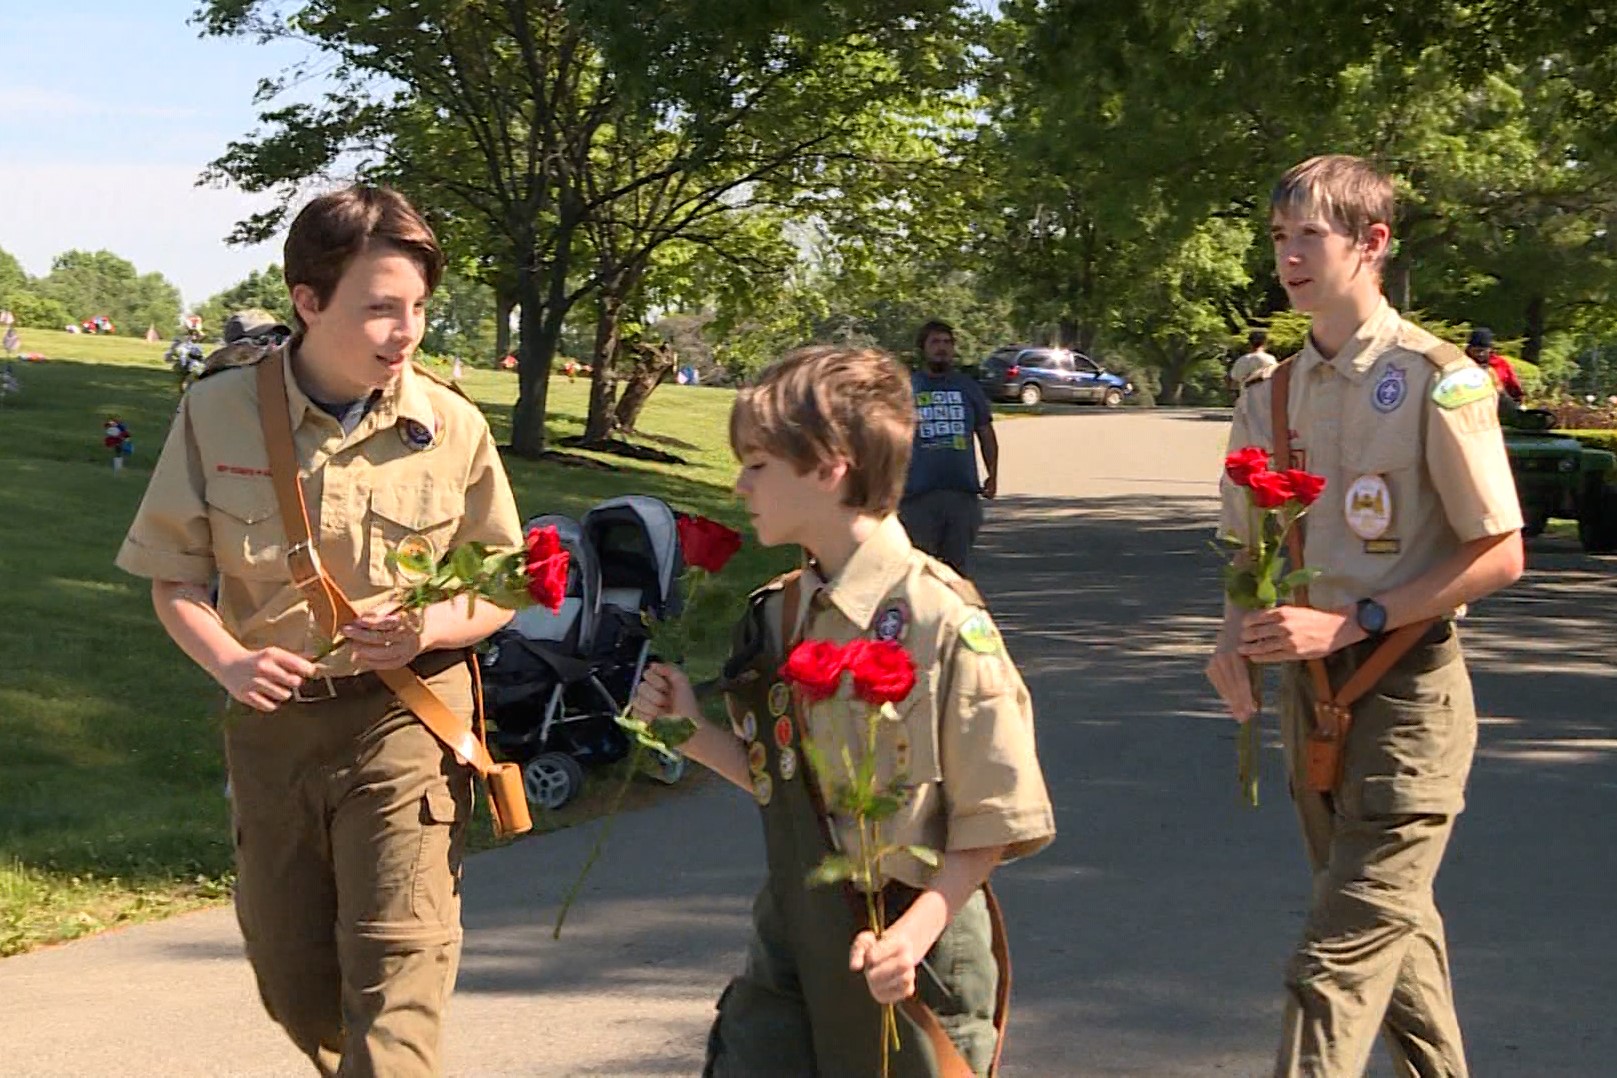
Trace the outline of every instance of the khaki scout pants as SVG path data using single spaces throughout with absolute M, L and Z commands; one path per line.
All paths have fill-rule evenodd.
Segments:
M 1383 1033 L 1400 1078 L 1460 1078 L 1468 1074 L 1452 991 L 1442 920 L 1434 902 L 1433 885 L 1463 796 L 1478 733 L 1471 685 L 1457 639 L 1450 629 L 1445 640 L 1417 645 L 1353 711 L 1342 781 L 1334 796 L 1307 791 L 1300 745 L 1312 726 L 1312 692 L 1306 671 L 1297 663 L 1286 671 L 1282 724 L 1291 785 L 1314 878 L 1312 906 L 1301 941 L 1288 966 L 1286 1015 L 1275 1075 L 1314 1078 L 1359 1078 L 1367 1067 L 1378 1030 Z M 1370 651 L 1362 644 L 1327 659 L 1332 685 L 1340 686 Z
M 957 490 L 933 490 L 904 498 L 899 507 L 899 516 L 913 545 L 950 566 L 963 576 L 967 575 L 968 561 L 983 520 L 981 499 L 978 494 Z
M 323 1075 L 401 1077 L 439 1074 L 440 1018 L 453 986 L 459 960 L 461 860 L 472 795 L 471 775 L 414 716 L 398 708 L 379 679 L 365 678 L 360 688 L 320 703 L 290 703 L 270 714 L 231 705 L 226 736 L 234 811 L 238 918 L 264 1006 Z M 427 680 L 458 714 L 469 715 L 469 673 L 459 664 Z

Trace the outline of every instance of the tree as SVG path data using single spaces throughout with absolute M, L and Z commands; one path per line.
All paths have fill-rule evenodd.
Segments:
M 202 318 L 205 331 L 212 333 L 221 331 L 227 319 L 237 311 L 252 308 L 268 311 L 285 325 L 293 325 L 292 306 L 282 269 L 278 264 L 272 263 L 262 270 L 253 270 L 241 281 L 209 298 L 195 313 Z
M 75 250 L 58 255 L 53 262 L 51 273 L 37 284 L 36 290 L 42 298 L 55 301 L 70 314 L 67 322 L 102 316 L 110 318 L 120 334 L 141 335 L 149 324 L 171 329 L 176 327 L 181 311 L 179 290 L 158 273 L 138 274 L 130 262 L 108 251 L 87 252 Z
M 465 360 L 493 363 L 501 357 L 496 348 L 496 300 L 494 289 L 452 270 L 445 274 L 428 307 L 428 324 L 422 347 L 429 353 L 441 356 L 456 356 Z

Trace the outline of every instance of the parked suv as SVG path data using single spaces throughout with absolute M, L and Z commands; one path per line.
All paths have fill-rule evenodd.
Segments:
M 1584 446 L 1574 438 L 1552 432 L 1554 415 L 1548 411 L 1501 409 L 1505 444 L 1525 521 L 1524 534 L 1530 538 L 1543 532 L 1552 517 L 1577 520 L 1579 538 L 1585 551 L 1602 554 L 1617 552 L 1617 456 L 1607 451 Z
M 1018 345 L 999 348 L 984 361 L 977 377 L 990 400 L 1016 401 L 1033 406 L 1044 400 L 1100 403 L 1110 407 L 1121 405 L 1125 397 L 1135 391 L 1133 385 L 1120 376 L 1110 373 L 1083 353 L 1061 348 Z

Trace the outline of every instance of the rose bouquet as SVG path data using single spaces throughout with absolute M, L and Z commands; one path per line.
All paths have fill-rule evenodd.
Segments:
M 849 681 L 851 698 L 866 705 L 860 735 L 861 750 L 856 756 L 851 738 L 843 742 L 840 754 L 840 773 L 834 782 L 826 754 L 804 729 L 800 731 L 804 755 L 821 790 L 825 810 L 834 818 L 851 822 L 856 838 L 855 850 L 842 850 L 833 833 L 834 849 L 807 875 L 808 886 L 852 885 L 862 898 L 870 931 L 879 939 L 887 929 L 880 864 L 889 855 L 906 853 L 934 869 L 940 863 L 937 852 L 925 846 L 892 844 L 883 837 L 883 823 L 899 813 L 909 792 L 909 776 L 900 771 L 883 781 L 877 765 L 883 725 L 901 722 L 895 705 L 908 697 L 917 682 L 913 659 L 898 642 L 858 639 L 842 646 L 825 640 L 803 640 L 792 650 L 780 673 L 810 703 L 835 697 Z M 889 1052 L 899 1049 L 898 1028 L 894 1006 L 883 1005 L 881 1057 L 883 1078 L 889 1073 Z
M 1245 610 L 1267 609 L 1291 601 L 1295 593 L 1317 575 L 1317 569 L 1295 568 L 1288 572 L 1284 557 L 1287 538 L 1322 492 L 1326 482 L 1324 477 L 1298 469 L 1272 471 L 1270 454 L 1255 445 L 1230 454 L 1225 460 L 1225 474 L 1233 484 L 1244 489 L 1247 495 L 1247 541 L 1230 536 L 1221 537 L 1224 545 L 1235 553 L 1223 570 L 1224 591 L 1230 602 Z M 1258 757 L 1260 730 L 1259 715 L 1257 711 L 1238 731 L 1238 778 L 1243 796 L 1251 806 L 1258 805 Z M 1254 701 L 1261 712 L 1262 678 L 1258 666 L 1248 664 Z

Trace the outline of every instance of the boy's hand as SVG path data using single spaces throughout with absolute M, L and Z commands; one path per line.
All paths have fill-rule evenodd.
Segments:
M 304 680 L 317 676 L 318 672 L 314 664 L 301 656 L 277 647 L 271 647 L 256 651 L 243 651 L 239 657 L 223 664 L 215 676 L 232 698 L 259 711 L 271 712 L 291 698 L 293 692 Z
M 891 926 L 879 940 L 872 931 L 863 931 L 855 937 L 850 952 L 850 971 L 864 973 L 868 989 L 876 1002 L 885 1005 L 898 1003 L 914 994 L 916 987 L 916 969 L 930 948 L 921 946 L 900 923 Z
M 1247 613 L 1243 623 L 1239 653 L 1254 662 L 1267 663 L 1322 658 L 1367 636 L 1349 613 L 1288 605 Z
M 424 629 L 425 618 L 421 612 L 386 610 L 363 614 L 354 622 L 342 627 L 341 633 L 347 639 L 355 664 L 366 671 L 401 669 L 425 650 Z
M 1248 663 L 1238 651 L 1222 646 L 1213 653 L 1205 669 L 1206 674 L 1233 718 L 1240 722 L 1247 722 L 1257 709 L 1252 691 Z
M 634 717 L 646 722 L 665 717 L 699 718 L 701 711 L 689 679 L 682 670 L 667 664 L 655 663 L 648 666 L 636 691 L 631 706 Z

